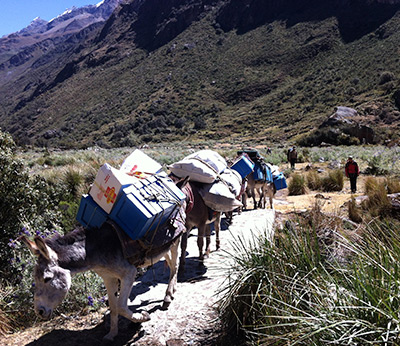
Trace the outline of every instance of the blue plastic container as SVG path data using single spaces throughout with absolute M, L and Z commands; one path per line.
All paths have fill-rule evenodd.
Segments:
M 90 195 L 83 195 L 80 204 L 76 218 L 79 223 L 88 228 L 100 228 L 107 219 L 108 217 L 107 213 L 96 203 Z
M 286 180 L 283 174 L 284 173 L 281 173 L 273 179 L 276 190 L 278 190 L 282 189 L 287 188 L 287 185 Z
M 151 231 L 164 224 L 169 218 L 174 210 L 180 206 L 186 197 L 182 191 L 176 187 L 174 183 L 168 178 L 155 175 L 148 178 L 140 180 L 136 183 L 123 189 L 114 208 L 111 210 L 110 218 L 118 224 L 133 240 L 138 239 L 144 236 L 146 232 Z
M 243 179 L 246 177 L 253 171 L 254 167 L 254 163 L 245 156 L 241 156 L 239 160 L 234 163 L 231 167 L 231 168 L 235 170 L 241 175 L 242 179 Z
M 267 182 L 273 182 L 273 178 L 271 170 L 269 166 L 267 165 L 265 165 L 265 175 L 266 173 L 265 180 Z

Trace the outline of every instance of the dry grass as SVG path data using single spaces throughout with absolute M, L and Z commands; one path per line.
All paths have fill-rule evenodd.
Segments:
M 357 223 L 361 223 L 362 221 L 361 212 L 360 208 L 357 207 L 356 202 L 353 196 L 349 202 L 348 207 L 349 219 Z
M 400 191 L 400 181 L 398 178 L 392 177 L 387 177 L 385 181 L 388 194 L 399 193 Z

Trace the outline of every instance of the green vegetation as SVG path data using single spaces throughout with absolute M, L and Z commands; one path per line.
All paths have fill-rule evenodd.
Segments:
M 340 191 L 343 189 L 344 183 L 344 175 L 342 170 L 338 169 L 334 170 L 333 170 L 328 173 L 328 176 L 322 178 L 321 180 L 321 184 L 323 191 L 327 192 L 336 191 Z
M 288 186 L 289 195 L 301 195 L 306 193 L 306 182 L 303 176 L 297 173 L 296 173 L 291 176 L 291 179 Z
M 322 185 L 322 180 L 319 173 L 313 169 L 306 174 L 306 178 L 307 186 L 310 190 L 312 190 L 316 191 L 321 189 Z
M 360 242 L 360 234 L 334 218 L 325 216 L 321 217 L 317 211 L 302 219 L 287 223 L 282 230 L 278 230 L 273 244 L 265 237 L 260 237 L 251 248 L 242 246 L 239 238 L 236 253 L 230 254 L 235 260 L 228 278 L 224 297 L 220 306 L 223 320 L 229 333 L 239 332 L 243 339 L 243 345 L 325 345 L 329 343 L 344 345 L 397 344 L 399 336 L 399 323 L 398 316 L 400 287 L 396 284 L 399 279 L 400 237 L 397 231 L 400 225 L 398 220 L 376 220 L 363 226 Z
M 34 258 L 17 239 L 21 232 L 29 236 L 40 235 L 44 237 L 62 234 L 71 230 L 76 226 L 75 218 L 81 194 L 87 192 L 100 166 L 107 162 L 118 168 L 122 161 L 135 149 L 129 147 L 110 149 L 94 147 L 83 150 L 69 150 L 63 151 L 46 149 L 24 150 L 16 147 L 9 135 L 1 132 L 1 171 L 4 188 L 1 192 L 7 193 L 7 214 L 0 215 L 3 238 L 1 247 L 3 263 L 0 284 L 0 324 L 14 330 L 34 321 L 32 305 L 33 290 L 32 285 L 32 269 Z M 383 182 L 386 191 L 398 191 L 400 167 L 397 159 L 400 153 L 397 148 L 387 148 L 379 146 L 366 146 L 362 147 L 298 148 L 304 160 L 316 166 L 321 165 L 325 168 L 329 162 L 337 161 L 343 165 L 349 154 L 353 154 L 363 170 L 369 167 L 371 158 L 380 155 L 380 160 L 375 162 L 379 170 L 387 170 L 393 174 L 389 177 L 373 178 L 367 191 L 379 191 L 377 184 Z M 64 302 L 58 309 L 58 313 L 86 311 L 104 306 L 105 289 L 100 278 L 92 273 L 74 276 L 71 291 Z M 234 145 L 221 145 L 217 142 L 182 142 L 180 146 L 164 145 L 153 146 L 142 149 L 147 154 L 164 165 L 164 170 L 170 164 L 197 150 L 208 148 L 215 150 L 227 158 L 234 158 L 241 147 Z M 353 205 L 355 211 L 365 222 L 369 222 L 377 215 L 388 209 L 387 201 L 372 193 L 367 196 L 372 196 L 370 204 Z M 281 146 L 271 146 L 272 153 L 266 154 L 266 146 L 259 149 L 260 154 L 268 161 L 286 168 L 286 148 Z M 323 174 L 312 170 L 300 179 L 302 188 L 310 188 L 311 181 L 322 190 L 322 186 L 318 182 L 331 172 L 334 181 L 340 180 L 341 173 L 331 170 Z M 312 249 L 317 250 L 315 242 L 318 238 L 314 234 L 320 227 L 313 220 L 312 227 L 308 232 L 309 244 L 302 260 L 307 260 L 306 256 L 311 256 L 313 261 L 319 256 L 323 258 L 329 256 L 322 247 L 319 255 L 312 253 Z M 287 223 L 293 226 L 282 233 L 277 241 L 281 242 L 288 236 L 295 242 L 306 242 L 289 232 L 302 232 L 292 223 Z M 243 308 L 245 319 L 253 313 Z M 258 261 L 259 250 L 250 253 Z M 289 181 L 299 173 L 293 171 Z M 19 188 L 6 189 L 9 184 Z M 350 216 L 351 221 L 361 222 Z M 265 274 L 260 274 L 263 282 Z M 334 228 L 334 220 L 330 226 Z M 251 298 L 247 305 L 251 306 Z
M 17 83 L 4 85 L 1 89 L 0 125 L 10 131 L 20 144 L 68 148 L 84 148 L 97 145 L 104 148 L 140 145 L 144 143 L 171 143 L 218 140 L 272 145 L 286 141 L 305 143 L 311 137 L 310 144 L 328 140 L 337 145 L 351 145 L 360 143 L 359 139 L 348 133 L 329 132 L 316 134 L 312 132 L 333 113 L 336 106 L 355 107 L 364 122 L 374 128 L 376 142 L 398 138 L 400 118 L 395 96 L 399 89 L 400 68 L 397 49 L 400 41 L 399 16 L 393 16 L 378 29 L 354 41 L 343 42 L 337 18 L 333 16 L 317 21 L 295 21 L 292 26 L 281 20 L 274 20 L 239 35 L 235 30 L 224 32 L 215 22 L 220 3 L 165 45 L 150 53 L 121 38 L 131 37 L 132 33 L 116 38 L 110 31 L 108 39 L 96 46 L 89 46 L 59 59 L 67 64 L 74 60 L 80 62 L 72 76 L 50 90 L 43 89 L 39 97 L 32 97 L 33 89 L 41 90 L 36 76 L 41 76 L 43 84 L 50 86 L 59 70 L 47 65 L 38 66 L 34 74 L 28 74 Z M 123 27 L 116 29 L 116 35 L 130 27 L 125 22 Z M 29 100 L 19 108 L 14 107 L 22 99 Z M 100 62 L 107 50 L 107 63 Z M 115 39 L 119 45 L 111 44 Z M 319 136 L 316 141 L 312 136 Z

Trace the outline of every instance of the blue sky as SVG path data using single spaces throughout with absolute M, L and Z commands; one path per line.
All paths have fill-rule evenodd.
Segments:
M 65 10 L 74 6 L 79 7 L 87 5 L 99 3 L 102 0 L 0 0 L 0 37 L 20 30 L 29 25 L 34 18 L 39 17 L 48 21 L 58 15 L 63 13 Z

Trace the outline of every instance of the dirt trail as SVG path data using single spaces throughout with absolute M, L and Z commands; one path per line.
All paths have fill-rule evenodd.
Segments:
M 258 233 L 267 231 L 272 234 L 275 214 L 274 210 L 250 210 L 234 216 L 233 223 L 228 228 L 223 220 L 220 238 L 222 251 L 213 251 L 203 266 L 197 262 L 198 252 L 196 241 L 196 229 L 188 239 L 186 270 L 184 276 L 180 277 L 178 281 L 176 297 L 167 311 L 160 310 L 167 285 L 169 272 L 163 261 L 159 262 L 146 272 L 135 284 L 132 291 L 130 306 L 132 309 L 145 310 L 150 313 L 151 320 L 140 325 L 132 323 L 124 319 L 120 320 L 120 333 L 112 344 L 119 346 L 128 345 L 147 346 L 214 345 L 218 334 L 219 328 L 217 320 L 216 304 L 220 298 L 218 293 L 223 285 L 231 259 L 230 253 L 237 253 L 237 249 L 233 249 L 234 239 L 239 237 L 246 242 L 251 242 Z M 51 345 L 64 346 L 84 345 L 89 346 L 100 345 L 108 327 L 108 315 L 104 319 L 101 313 L 92 313 L 86 316 L 61 316 L 53 320 L 14 334 L 0 341 L 0 345 L 15 346 L 29 345 L 34 346 L 47 346 Z M 215 250 L 215 236 L 212 236 L 212 249 Z

